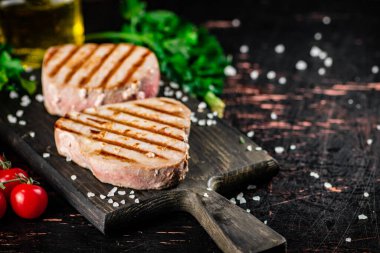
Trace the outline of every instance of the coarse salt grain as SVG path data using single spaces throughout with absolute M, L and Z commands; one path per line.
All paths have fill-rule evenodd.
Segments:
M 182 91 L 179 90 L 175 92 L 176 99 L 180 99 L 181 98 L 183 94 L 182 95 Z
M 67 155 L 66 160 L 67 162 L 71 162 L 72 160 L 72 158 L 68 156 Z
M 285 149 L 283 148 L 285 147 L 278 146 L 276 148 L 275 146 L 275 151 L 278 155 L 279 154 L 283 153 Z
M 244 54 L 249 52 L 249 47 L 246 45 L 242 45 L 240 48 L 240 52 Z
M 354 103 L 353 99 L 348 99 L 348 104 L 352 105 Z
M 243 193 L 242 192 L 240 193 L 236 196 L 236 199 L 240 200 L 243 196 Z
M 362 215 L 361 213 L 358 217 L 359 220 L 364 220 L 369 218 L 365 215 L 363 213 Z
M 321 60 L 323 60 L 328 56 L 326 52 L 322 51 L 321 50 L 318 56 Z
M 188 101 L 188 97 L 186 96 L 185 96 L 181 98 L 182 103 L 183 102 L 187 102 Z
M 331 57 L 327 57 L 324 61 L 324 65 L 327 67 L 331 67 L 333 63 L 333 59 Z
M 105 195 L 101 194 L 100 193 L 100 197 L 101 199 L 105 199 L 107 197 Z
M 208 193 L 204 193 L 203 196 L 205 197 L 209 197 Z
M 230 201 L 231 203 L 236 204 L 236 202 L 235 198 L 231 198 Z
M 15 124 L 17 122 L 17 118 L 14 116 L 10 114 L 8 114 L 7 117 L 8 122 L 12 124 Z
M 212 191 L 212 188 L 208 187 L 207 188 L 208 191 Z
M 247 151 L 252 151 L 252 146 L 250 145 L 249 144 L 246 148 Z
M 319 174 L 315 172 L 310 172 L 310 176 L 315 178 L 318 179 L 319 178 Z
M 258 70 L 254 70 L 250 72 L 250 78 L 254 80 L 256 80 L 259 76 L 259 71 Z
M 31 75 L 29 78 L 30 81 L 35 81 L 36 80 L 36 76 L 35 75 Z
M 44 100 L 44 98 L 42 94 L 37 94 L 35 97 L 36 101 L 41 102 L 45 101 Z
M 133 189 L 132 191 L 131 189 L 130 194 L 134 194 L 135 193 Z
M 285 46 L 283 44 L 279 44 L 275 46 L 275 49 L 274 49 L 277 54 L 281 54 L 284 53 L 285 49 Z
M 307 69 L 307 63 L 305 61 L 301 60 L 299 60 L 296 64 L 295 66 L 297 70 L 302 70 L 300 71 L 305 70 Z
M 274 112 L 272 112 L 270 116 L 272 120 L 277 120 L 278 117 L 276 113 Z
M 377 130 L 379 130 L 380 132 L 380 125 L 378 125 L 376 126 Z
M 204 109 L 208 106 L 207 105 L 206 103 L 202 101 L 202 103 L 201 101 L 198 105 L 198 109 Z
M 262 151 L 262 147 L 259 147 L 259 146 L 254 149 L 257 151 Z
M 134 199 L 135 197 L 135 195 L 131 194 L 133 195 L 129 195 L 129 198 Z
M 318 41 L 322 39 L 322 34 L 318 32 L 314 34 L 314 39 Z
M 255 201 L 260 201 L 261 197 L 260 199 L 260 196 L 254 196 L 252 199 Z
M 373 141 L 372 139 L 367 139 L 367 143 L 368 145 L 372 145 Z
M 285 77 L 280 77 L 279 79 L 279 83 L 283 85 L 286 84 L 287 80 Z
M 239 27 L 241 25 L 241 21 L 238 19 L 233 19 L 231 23 L 233 27 Z
M 250 209 L 246 209 L 246 212 L 250 213 L 251 210 Z
M 29 132 L 30 137 L 33 138 L 35 137 L 35 132 L 31 131 L 32 132 Z
M 207 117 L 210 119 L 213 119 L 214 118 L 214 114 L 212 113 L 207 113 Z
M 213 124 L 213 120 L 209 119 L 206 121 L 206 125 L 209 126 L 211 126 Z
M 24 112 L 23 110 L 17 110 L 16 113 L 17 118 L 18 117 L 22 117 Z
M 14 91 L 12 91 L 9 93 L 9 97 L 12 99 L 15 99 L 19 97 L 18 93 Z
M 290 150 L 295 150 L 296 149 L 296 145 L 292 144 L 291 146 L 290 144 Z
M 368 198 L 369 197 L 369 193 L 368 192 L 364 192 L 363 196 L 364 194 L 364 197 Z
M 108 203 L 112 204 L 114 202 L 113 199 L 109 198 L 111 199 L 108 199 Z
M 321 51 L 321 49 L 320 48 L 316 46 L 312 46 L 311 50 L 310 51 L 310 56 L 315 57 L 319 56 L 319 54 Z
M 318 74 L 321 75 L 325 75 L 326 71 L 325 68 L 319 68 L 318 70 Z
M 256 185 L 248 185 L 247 188 L 247 190 L 252 190 L 257 188 Z
M 267 74 L 267 78 L 271 80 L 275 78 L 276 77 L 276 73 L 273 71 L 269 71 Z
M 198 121 L 198 125 L 201 126 L 205 126 L 206 124 L 206 120 L 204 119 L 202 119 Z
M 372 66 L 371 70 L 373 74 L 377 74 L 379 71 L 379 67 L 375 65 L 376 66 Z
M 325 189 L 326 187 L 327 189 L 332 188 L 332 185 L 330 183 L 326 182 L 324 184 Z
M 95 194 L 91 192 L 88 192 L 87 195 L 90 199 L 91 198 L 95 196 Z
M 178 83 L 174 82 L 170 82 L 169 85 L 172 89 L 178 89 L 180 87 Z
M 19 123 L 19 125 L 24 126 L 26 125 L 26 121 L 24 120 L 20 120 Z
M 50 157 L 50 153 L 43 153 L 42 157 L 43 155 L 43 158 L 49 158 Z
M 77 178 L 77 176 L 75 175 L 71 175 L 71 180 L 75 181 Z
M 265 221 L 262 223 L 267 224 L 267 220 L 263 220 Z
M 140 203 L 139 199 L 137 197 L 135 200 L 135 203 Z
M 348 237 L 346 238 L 345 239 L 346 242 L 351 242 L 353 240 L 349 237 Z
M 109 192 L 107 195 L 107 197 L 111 197 L 114 196 L 114 195 L 118 188 L 117 187 L 113 187 Z
M 240 204 L 245 204 L 246 203 L 246 199 L 243 197 L 239 199 Z
M 121 200 L 120 203 L 120 204 L 124 204 L 123 205 L 127 202 L 125 200 Z
M 224 74 L 227 76 L 234 76 L 238 73 L 237 72 L 236 70 L 233 66 L 230 65 L 226 66 L 224 70 Z
M 20 105 L 23 107 L 27 107 L 31 102 L 30 98 L 26 95 L 25 94 L 22 98 L 21 96 L 21 101 Z
M 118 194 L 121 195 L 125 195 L 126 193 L 126 191 L 118 191 Z
M 323 24 L 327 25 L 331 23 L 331 18 L 328 16 L 324 16 L 322 19 Z
M 254 131 L 250 131 L 247 133 L 247 137 L 252 138 L 254 135 Z
M 113 207 L 119 207 L 119 203 L 115 202 L 113 203 Z

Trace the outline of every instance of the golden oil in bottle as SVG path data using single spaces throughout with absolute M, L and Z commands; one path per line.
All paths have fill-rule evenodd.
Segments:
M 82 18 L 80 8 L 80 0 L 0 0 L 0 22 L 5 43 L 9 44 L 13 49 L 13 53 L 22 59 L 25 65 L 31 67 L 39 67 L 46 49 L 51 46 L 60 44 L 71 43 L 79 44 L 83 43 L 84 37 L 84 31 Z

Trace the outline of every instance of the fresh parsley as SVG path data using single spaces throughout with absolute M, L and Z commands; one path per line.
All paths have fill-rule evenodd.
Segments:
M 170 80 L 178 82 L 184 91 L 204 100 L 208 104 L 212 110 L 217 112 L 220 117 L 222 117 L 225 105 L 223 101 L 218 97 L 222 92 L 224 84 L 224 69 L 228 61 L 218 40 L 203 27 L 199 27 L 181 18 L 173 12 L 165 10 L 161 10 L 147 11 L 145 3 L 138 0 L 122 0 L 121 5 L 121 13 L 124 20 L 125 21 L 120 31 L 91 34 L 86 36 L 86 40 L 109 40 L 115 42 L 129 42 L 140 45 L 146 46 L 154 51 L 160 62 L 160 69 L 164 76 Z
M 21 74 L 24 70 L 20 60 L 13 58 L 10 53 L 10 48 L 5 45 L 0 44 L 0 92 L 4 89 L 9 90 L 17 90 L 17 85 L 25 90 L 30 94 L 34 93 L 36 89 L 36 83 L 23 78 Z

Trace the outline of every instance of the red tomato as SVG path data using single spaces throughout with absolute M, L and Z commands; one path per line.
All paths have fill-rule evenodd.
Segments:
M 19 168 L 12 168 L 10 169 L 1 170 L 0 173 L 0 182 L 8 181 L 10 180 L 17 179 L 17 175 L 21 176 L 24 175 L 25 177 L 29 177 L 28 176 L 27 172 Z M 5 184 L 5 188 L 6 187 L 3 191 L 4 191 L 6 197 L 9 198 L 10 195 L 13 188 L 21 183 L 19 182 L 21 181 L 17 181 L 13 182 L 10 182 Z
M 0 191 L 0 220 L 3 217 L 6 212 L 7 206 L 7 204 L 5 196 L 3 193 L 3 192 Z
M 47 206 L 48 202 L 48 196 L 45 190 L 41 186 L 30 184 L 19 184 L 12 190 L 10 198 L 10 202 L 13 209 L 16 214 L 23 218 L 29 219 L 33 219 L 39 217 L 45 210 Z

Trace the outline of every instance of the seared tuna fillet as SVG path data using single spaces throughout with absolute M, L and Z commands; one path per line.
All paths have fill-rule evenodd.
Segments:
M 188 169 L 188 136 L 190 129 L 190 110 L 184 105 L 176 100 L 165 98 L 152 98 L 85 109 L 83 112 L 71 112 L 56 122 L 55 127 L 55 141 L 59 154 L 70 158 L 80 166 L 90 169 L 96 178 L 103 182 L 115 185 L 137 189 L 161 189 L 176 185 L 179 181 L 183 180 Z
M 121 43 L 123 44 L 86 44 L 78 46 L 70 44 L 52 47 L 47 50 L 44 58 L 42 70 L 42 78 L 43 92 L 45 99 L 45 107 L 50 114 L 63 116 L 70 111 L 80 111 L 86 108 L 99 106 L 105 104 L 118 103 L 138 98 L 156 97 L 158 91 L 160 75 L 158 62 L 156 56 L 151 51 L 146 48 L 129 44 Z

